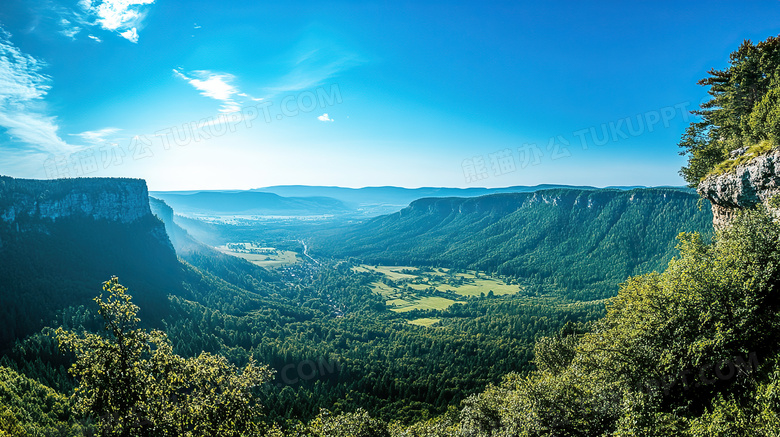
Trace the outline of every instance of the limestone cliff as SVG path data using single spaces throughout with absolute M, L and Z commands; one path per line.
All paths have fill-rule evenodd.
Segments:
M 45 180 L 36 180 L 18 179 L 0 176 L 0 221 L 14 223 L 19 217 L 56 221 L 61 218 L 74 216 L 87 217 L 97 220 L 105 220 L 123 223 L 131 223 L 151 215 L 148 199 L 148 192 L 145 181 L 140 179 L 88 178 Z
M 147 223 L 144 229 L 160 243 L 172 250 L 172 246 L 163 224 L 151 212 L 146 182 L 141 179 L 115 178 L 84 178 L 45 180 L 17 179 L 0 175 L 0 224 L 4 224 L 6 229 L 20 231 L 34 231 L 48 233 L 52 224 L 65 219 L 88 219 L 120 225 L 139 223 L 143 221 Z M 3 242 L 0 238 L 0 249 Z
M 468 198 L 451 197 L 439 198 L 426 198 L 415 200 L 406 208 L 397 213 L 402 216 L 406 216 L 420 213 L 442 215 L 446 216 L 452 213 L 464 214 L 479 213 L 490 213 L 500 215 L 510 214 L 518 210 L 537 207 L 543 205 L 556 206 L 567 209 L 583 209 L 600 208 L 612 202 L 620 201 L 641 203 L 650 199 L 660 198 L 665 200 L 670 196 L 677 199 L 689 197 L 693 194 L 686 189 L 666 188 L 624 190 L 618 189 L 583 189 L 557 188 L 535 192 L 521 193 L 504 193 Z
M 0 303 L 0 350 L 14 340 L 38 331 L 57 317 L 58 312 L 69 307 L 88 306 L 100 291 L 100 284 L 115 275 L 130 289 L 135 303 L 142 308 L 143 318 L 155 324 L 169 312 L 169 295 L 183 295 L 182 280 L 182 267 L 170 242 L 162 221 L 152 214 L 145 181 L 136 179 L 86 178 L 51 180 L 31 180 L 0 177 Z
M 745 163 L 737 166 L 733 169 L 723 174 L 708 176 L 698 185 L 698 191 L 701 196 L 707 199 L 712 203 L 713 223 L 715 227 L 721 227 L 727 225 L 737 210 L 743 208 L 749 208 L 761 203 L 773 210 L 768 201 L 780 193 L 780 151 L 776 150 L 770 153 L 756 157 Z

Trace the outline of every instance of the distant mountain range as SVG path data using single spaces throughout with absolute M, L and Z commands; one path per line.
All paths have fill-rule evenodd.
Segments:
M 595 187 L 543 184 L 532 186 L 516 186 L 500 188 L 458 188 L 436 187 L 408 188 L 390 186 L 354 188 L 327 186 L 286 185 L 265 187 L 244 191 L 229 190 L 213 191 L 161 191 L 151 192 L 152 196 L 164 200 L 180 214 L 187 215 L 211 214 L 234 215 L 272 215 L 305 216 L 328 214 L 372 217 L 397 212 L 414 201 L 423 198 L 462 197 L 466 198 L 503 193 L 524 193 L 550 189 L 561 188 L 584 190 L 601 190 Z M 627 190 L 645 187 L 633 186 L 617 186 L 610 189 Z M 690 189 L 679 187 L 668 187 L 685 191 Z
M 180 214 L 193 216 L 206 215 L 231 216 L 289 216 L 336 215 L 345 214 L 352 211 L 342 201 L 327 197 L 283 197 L 273 193 L 249 191 L 230 192 L 226 191 L 205 191 L 192 193 L 172 193 L 154 192 L 152 196 L 164 201 Z

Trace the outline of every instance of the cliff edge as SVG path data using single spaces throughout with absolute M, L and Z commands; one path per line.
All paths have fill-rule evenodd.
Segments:
M 712 203 L 713 225 L 717 228 L 728 225 L 736 211 L 743 208 L 749 208 L 762 203 L 771 211 L 778 210 L 770 205 L 770 200 L 780 193 L 780 150 L 774 150 L 767 154 L 758 156 L 743 164 L 737 165 L 726 173 L 708 176 L 698 185 L 697 192 Z
M 63 217 L 82 216 L 90 217 L 95 220 L 105 220 L 122 223 L 131 223 L 151 215 L 146 182 L 141 179 L 87 178 L 44 180 L 17 179 L 0 175 L 0 220 L 7 222 L 14 222 L 21 217 L 36 219 L 48 219 L 55 221 Z
M 116 275 L 131 289 L 134 300 L 143 310 L 144 318 L 153 326 L 165 317 L 169 310 L 168 294 L 183 294 L 181 266 L 161 220 L 153 215 L 150 207 L 146 182 L 139 179 L 85 178 L 48 180 L 35 180 L 0 177 L 0 303 L 0 351 L 11 345 L 13 341 L 39 331 L 53 321 L 65 308 L 89 305 L 99 290 L 102 282 Z

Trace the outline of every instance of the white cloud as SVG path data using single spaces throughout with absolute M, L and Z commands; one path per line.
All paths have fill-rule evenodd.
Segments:
M 318 120 L 325 122 L 333 122 L 334 120 L 330 118 L 329 117 L 328 113 L 325 113 L 317 117 Z
M 79 5 L 89 18 L 84 21 L 91 25 L 97 25 L 106 30 L 113 31 L 128 40 L 135 43 L 138 41 L 138 29 L 142 28 L 143 20 L 146 15 L 145 6 L 153 4 L 155 0 L 80 0 Z
M 242 107 L 238 103 L 232 102 L 231 103 L 223 105 L 219 110 L 219 112 L 224 113 L 233 113 L 241 111 Z
M 137 31 L 135 27 L 133 27 L 133 28 L 124 32 L 121 32 L 120 35 L 126 39 L 134 43 L 138 43 L 138 36 Z
M 63 29 L 59 32 L 69 38 L 74 39 L 77 34 L 82 30 L 81 27 L 72 24 L 69 20 L 63 18 L 59 21 Z
M 88 35 L 89 38 L 94 40 L 99 43 L 103 41 L 98 37 L 91 34 Z
M 106 141 L 106 137 L 114 134 L 120 131 L 121 129 L 110 127 L 94 131 L 87 131 L 76 134 L 70 134 L 70 135 L 79 137 L 86 141 L 91 143 L 98 144 Z
M 261 101 L 265 99 L 263 98 L 256 98 L 244 92 L 243 92 L 236 94 L 239 96 L 248 98 L 252 100 L 253 101 Z
M 208 76 L 206 80 L 196 79 L 190 80 L 190 84 L 202 92 L 203 95 L 218 100 L 229 100 L 233 94 L 236 94 L 236 89 L 231 85 L 228 82 L 232 80 L 232 75 L 225 75 L 213 74 L 206 72 L 202 72 L 203 76 Z
M 141 11 L 140 6 L 148 5 L 154 3 L 154 0 L 105 0 L 98 5 L 91 4 L 91 10 L 95 10 L 98 16 L 98 23 L 104 28 L 108 30 L 120 30 L 124 28 L 131 28 L 144 17 L 145 13 Z
M 74 152 L 78 147 L 66 143 L 59 137 L 56 117 L 47 115 L 44 99 L 49 90 L 51 79 L 39 71 L 46 65 L 41 61 L 22 52 L 10 42 L 10 35 L 0 28 L 0 124 L 16 142 L 27 144 L 33 151 L 58 154 Z
M 223 102 L 219 112 L 227 113 L 236 112 L 241 110 L 240 105 L 234 100 L 234 96 L 239 96 L 243 94 L 231 83 L 235 77 L 227 73 L 215 73 L 208 71 L 200 70 L 189 73 L 192 77 L 185 74 L 176 69 L 172 70 L 176 76 L 182 78 L 199 91 L 201 95 Z

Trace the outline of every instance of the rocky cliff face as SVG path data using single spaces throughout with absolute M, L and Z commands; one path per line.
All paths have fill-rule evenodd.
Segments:
M 55 221 L 65 217 L 90 217 L 95 220 L 105 220 L 122 223 L 131 223 L 151 215 L 146 184 L 144 180 L 132 179 L 86 178 L 49 180 L 27 180 L 0 176 L 0 220 L 11 224 L 21 218 L 38 219 Z
M 690 197 L 692 193 L 688 191 L 674 188 L 664 189 L 637 189 L 629 191 L 617 189 L 589 189 L 585 190 L 564 188 L 546 190 L 527 193 L 504 193 L 468 198 L 425 198 L 414 201 L 409 206 L 398 213 L 402 216 L 418 213 L 422 213 L 439 215 L 481 213 L 490 213 L 500 215 L 505 215 L 526 208 L 532 208 L 543 205 L 557 206 L 568 209 L 579 208 L 599 208 L 618 199 L 624 199 L 628 202 L 640 202 L 647 199 L 656 198 L 666 199 L 670 196 L 677 199 Z
M 111 178 L 85 178 L 46 180 L 15 179 L 10 177 L 0 176 L 0 224 L 5 224 L 6 229 L 24 232 L 29 231 L 48 233 L 52 224 L 65 219 L 84 219 L 124 225 L 146 222 L 144 229 L 160 243 L 173 250 L 172 246 L 164 226 L 151 212 L 146 182 L 141 179 Z
M 102 282 L 115 275 L 130 289 L 135 302 L 147 316 L 141 317 L 155 323 L 165 317 L 170 305 L 168 295 L 186 293 L 182 287 L 182 268 L 167 235 L 163 222 L 152 214 L 145 181 L 136 179 L 90 178 L 51 180 L 30 180 L 0 177 L 0 303 L 0 350 L 12 341 L 38 331 L 55 319 L 57 312 L 71 306 L 90 305 Z
M 766 155 L 759 156 L 741 165 L 726 173 L 708 177 L 699 184 L 698 189 L 699 194 L 712 202 L 713 222 L 715 227 L 722 227 L 728 224 L 737 210 L 743 208 L 749 208 L 761 203 L 765 205 L 771 210 L 777 210 L 769 205 L 769 201 L 780 193 L 780 151 L 774 151 Z

